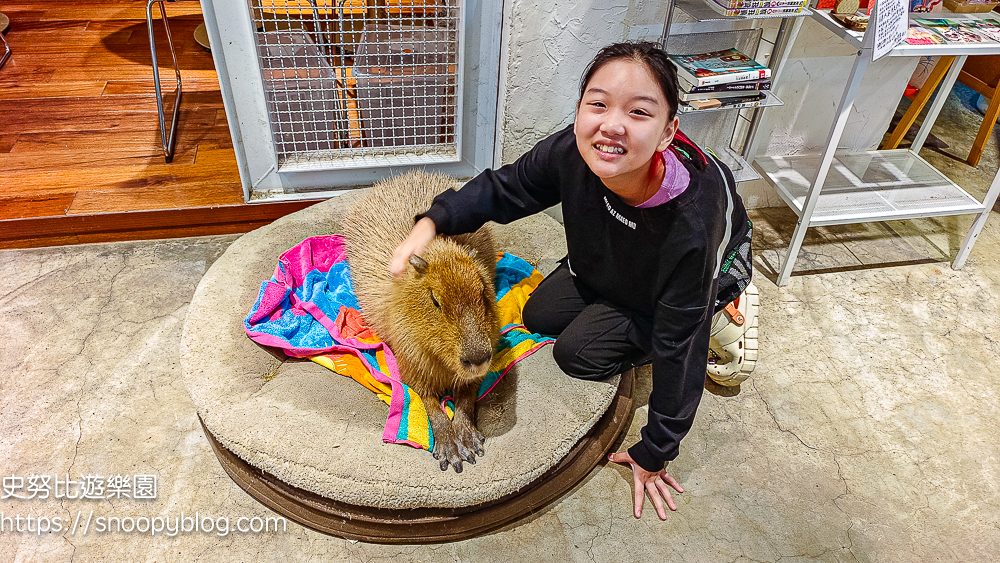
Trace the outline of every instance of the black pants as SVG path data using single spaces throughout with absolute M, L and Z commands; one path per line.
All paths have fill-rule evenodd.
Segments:
M 563 371 L 572 377 L 594 380 L 604 379 L 637 365 L 650 362 L 651 340 L 651 321 L 602 299 L 574 278 L 565 259 L 559 267 L 541 282 L 524 306 L 523 321 L 528 330 L 544 335 L 557 337 L 553 350 L 554 359 Z

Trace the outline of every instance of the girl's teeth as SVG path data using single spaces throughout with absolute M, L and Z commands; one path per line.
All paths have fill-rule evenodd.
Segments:
M 623 148 L 619 147 L 614 147 L 603 145 L 597 145 L 598 150 L 609 153 L 618 154 L 622 154 L 625 152 Z

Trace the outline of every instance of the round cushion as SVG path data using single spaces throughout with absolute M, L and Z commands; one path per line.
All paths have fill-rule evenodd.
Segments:
M 549 345 L 523 360 L 477 406 L 477 421 L 486 439 L 486 454 L 459 474 L 442 471 L 429 452 L 402 445 L 381 442 L 388 407 L 358 383 L 307 360 L 282 358 L 247 338 L 242 323 L 257 296 L 262 281 L 269 279 L 281 253 L 308 237 L 338 233 L 343 215 L 360 192 L 352 192 L 309 207 L 241 237 L 212 265 L 197 288 L 186 317 L 181 346 L 183 380 L 213 441 L 251 466 L 296 489 L 349 505 L 394 509 L 469 507 L 511 497 L 554 467 L 594 427 L 618 392 L 618 377 L 599 383 L 568 378 L 554 363 Z M 561 226 L 547 215 L 539 214 L 511 224 L 493 226 L 496 246 L 536 264 L 555 261 L 567 254 Z

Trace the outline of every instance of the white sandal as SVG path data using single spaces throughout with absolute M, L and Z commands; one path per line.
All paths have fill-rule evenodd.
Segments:
M 759 294 L 752 281 L 739 297 L 714 316 L 712 327 L 707 372 L 713 381 L 724 386 L 737 386 L 746 380 L 755 367 L 758 357 L 758 328 Z

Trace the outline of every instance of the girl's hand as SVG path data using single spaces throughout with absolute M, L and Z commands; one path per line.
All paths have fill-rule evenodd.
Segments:
M 667 506 L 673 511 L 678 510 L 670 492 L 670 487 L 679 493 L 683 492 L 681 485 L 664 469 L 656 473 L 648 472 L 634 462 L 627 452 L 609 453 L 609 460 L 616 463 L 627 464 L 631 465 L 633 471 L 634 485 L 634 517 L 641 518 L 645 494 L 648 493 L 661 520 L 667 520 L 663 502 L 664 498 Z
M 431 219 L 424 217 L 415 224 L 407 238 L 395 249 L 390 262 L 389 270 L 392 275 L 396 277 L 402 276 L 406 269 L 406 266 L 410 258 L 414 255 L 418 255 L 423 252 L 427 245 L 436 235 L 436 227 Z

